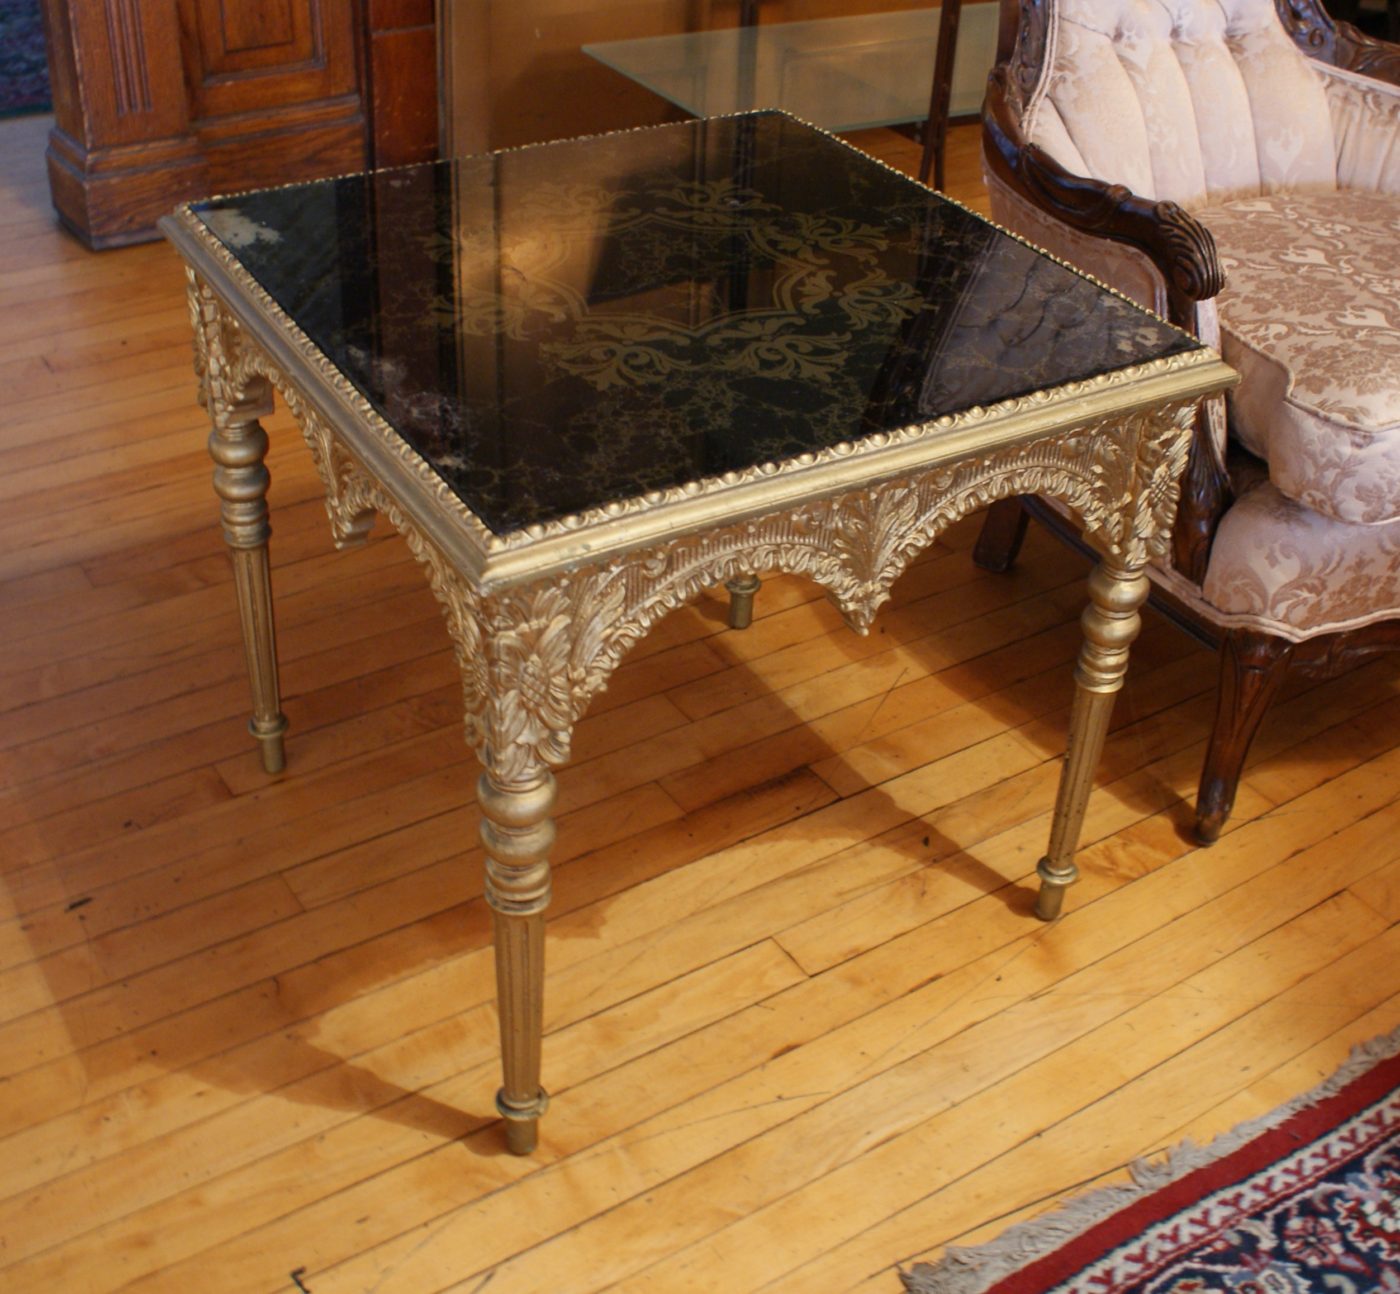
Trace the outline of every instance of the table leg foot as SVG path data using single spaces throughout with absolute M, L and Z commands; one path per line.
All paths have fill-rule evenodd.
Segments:
M 260 745 L 262 763 L 265 771 L 270 774 L 281 773 L 286 766 L 284 737 L 288 726 L 287 718 L 279 713 L 268 723 L 262 725 L 256 717 L 250 720 L 248 727 L 251 734 Z
M 730 603 L 728 621 L 729 626 L 734 629 L 745 629 L 751 625 L 755 595 L 760 587 L 761 581 L 755 574 L 745 574 L 728 581 L 725 586 L 730 595 Z
M 1037 917 L 1043 921 L 1052 922 L 1060 916 L 1063 906 L 1066 889 L 1078 879 L 1078 868 L 1072 863 L 1065 869 L 1053 868 L 1048 858 L 1042 858 L 1036 870 L 1041 882 L 1034 911 Z
M 539 1121 L 548 1106 L 548 1096 L 541 1087 L 538 1092 L 536 1099 L 525 1108 L 520 1108 L 508 1101 L 504 1088 L 497 1093 L 496 1104 L 498 1112 L 503 1117 L 507 1149 L 513 1154 L 521 1156 L 531 1154 L 537 1148 Z
M 477 798 L 483 812 L 481 835 L 486 851 L 486 898 L 492 909 L 504 1082 L 496 1106 L 506 1120 L 507 1144 L 514 1154 L 527 1154 L 536 1146 L 538 1121 L 547 1103 L 540 1081 L 543 1004 L 545 913 L 550 897 L 550 867 L 546 856 L 556 834 L 550 814 L 555 800 L 555 782 L 548 770 L 535 769 L 518 781 L 503 783 L 489 769 L 480 779 Z

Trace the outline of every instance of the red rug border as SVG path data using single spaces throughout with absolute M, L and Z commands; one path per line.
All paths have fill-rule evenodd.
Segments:
M 1130 1165 L 1132 1181 L 1079 1191 L 1038 1215 L 1008 1226 L 993 1239 L 973 1246 L 949 1245 L 938 1261 L 895 1265 L 909 1294 L 1052 1294 L 1056 1290 L 1078 1289 L 1072 1278 L 1098 1267 L 1138 1237 L 1146 1237 L 1168 1220 L 1238 1184 L 1265 1188 L 1259 1202 L 1268 1203 L 1267 1181 L 1260 1174 L 1271 1165 L 1292 1160 L 1295 1168 L 1305 1164 L 1307 1149 L 1328 1144 L 1328 1134 L 1351 1125 L 1368 1110 L 1388 1111 L 1363 1144 L 1342 1151 L 1347 1162 L 1393 1136 L 1400 1108 L 1386 1098 L 1400 1094 L 1400 1031 L 1400 1026 L 1352 1047 L 1347 1059 L 1326 1079 L 1261 1116 L 1246 1120 L 1201 1145 L 1185 1139 L 1161 1157 L 1136 1160 Z
M 985 1294 L 1020 1294 L 1053 1288 L 1121 1244 L 1200 1199 L 1249 1176 L 1310 1143 L 1400 1088 L 1400 1052 L 1380 1061 L 1333 1094 L 1300 1109 L 1218 1160 L 1205 1164 L 1131 1202 L 1047 1254 L 988 1287 Z

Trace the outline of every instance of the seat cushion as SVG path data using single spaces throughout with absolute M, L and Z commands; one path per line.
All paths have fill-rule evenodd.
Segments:
M 1227 287 L 1218 299 L 1224 358 L 1242 373 L 1242 384 L 1231 396 L 1232 428 L 1250 450 L 1268 462 L 1270 479 L 1282 493 L 1324 516 L 1350 523 L 1376 525 L 1400 519 L 1400 196 L 1347 191 L 1275 194 L 1239 199 L 1196 211 L 1215 237 L 1227 274 Z
M 1395 618 L 1400 607 L 1400 520 L 1387 525 L 1354 525 L 1321 515 L 1284 496 L 1271 482 L 1263 481 L 1239 497 L 1220 522 L 1202 589 L 1207 617 L 1230 626 L 1257 628 L 1296 640 Z

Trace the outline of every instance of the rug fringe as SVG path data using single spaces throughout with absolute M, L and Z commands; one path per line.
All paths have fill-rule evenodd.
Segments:
M 982 1294 L 998 1282 L 1139 1199 L 1229 1153 L 1296 1114 L 1334 1095 L 1379 1062 L 1400 1053 L 1400 1030 L 1354 1047 L 1343 1066 L 1320 1085 L 1267 1114 L 1229 1130 L 1202 1147 L 1187 1139 L 1157 1160 L 1140 1159 L 1128 1165 L 1132 1183 L 1100 1188 L 1071 1200 L 1044 1217 L 1015 1224 L 994 1241 L 971 1248 L 950 1247 L 936 1264 L 917 1263 L 911 1270 L 898 1269 L 908 1294 Z

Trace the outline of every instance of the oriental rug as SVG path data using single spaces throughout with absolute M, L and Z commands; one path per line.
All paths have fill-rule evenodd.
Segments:
M 921 1264 L 901 1274 L 910 1294 L 1400 1294 L 1400 1035 L 1399 1031 L 1358 1050 L 1334 1078 L 1280 1110 L 1226 1134 L 1203 1149 L 1186 1143 L 1161 1162 L 1134 1164 L 1132 1184 L 1092 1192 L 1041 1220 L 1019 1225 L 988 1246 L 950 1251 L 936 1266 Z
M 39 0 L 0 0 L 0 117 L 48 111 L 51 105 L 47 63 Z

